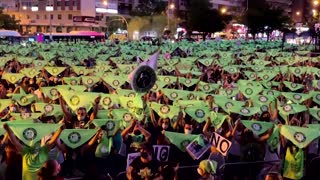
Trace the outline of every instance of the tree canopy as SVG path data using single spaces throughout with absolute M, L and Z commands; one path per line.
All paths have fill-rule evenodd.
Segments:
M 278 7 L 273 7 L 264 0 L 254 0 L 256 1 L 251 1 L 248 5 L 248 9 L 246 10 L 241 18 L 242 23 L 245 24 L 248 28 L 248 32 L 252 34 L 254 38 L 257 33 L 266 33 L 268 37 L 268 40 L 270 35 L 273 30 L 281 30 L 285 28 L 289 23 L 290 25 L 290 18 L 286 15 L 284 10 Z
M 13 30 L 18 30 L 19 28 L 19 20 L 17 20 L 13 17 L 7 14 L 5 14 L 4 15 L 3 10 L 1 7 L 0 12 L 0 29 Z
M 167 2 L 159 0 L 141 0 L 139 4 L 136 8 L 134 8 L 130 14 L 130 15 L 135 16 L 149 16 L 161 14 L 166 8 L 167 6 Z
M 202 32 L 207 33 L 212 33 L 220 31 L 225 28 L 226 25 L 228 20 L 231 20 L 230 16 L 222 14 L 220 14 L 218 10 L 209 8 L 211 7 L 209 0 L 190 0 L 190 3 L 188 7 L 189 12 L 187 21 L 190 30 Z M 204 35 L 204 40 L 205 38 L 205 33 Z

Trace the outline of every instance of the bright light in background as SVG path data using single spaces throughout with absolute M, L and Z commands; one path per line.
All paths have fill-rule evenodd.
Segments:
M 105 1 L 102 3 L 106 6 L 109 4 L 107 3 L 109 2 Z
M 299 17 L 300 13 L 299 10 L 298 12 L 297 10 L 296 15 L 298 15 Z
M 170 4 L 169 9 L 174 9 L 175 7 L 175 5 L 174 4 Z
M 314 0 L 313 3 L 316 7 L 319 3 L 318 0 Z
M 36 6 L 32 6 L 34 7 L 31 7 L 31 11 L 38 11 L 40 9 Z
M 22 9 L 25 10 L 28 8 L 25 6 L 23 6 Z
M 53 11 L 53 6 L 46 6 L 46 11 Z
M 222 14 L 224 14 L 228 11 L 227 10 L 226 8 L 222 8 L 221 11 Z
M 107 13 L 114 14 L 118 14 L 118 10 L 116 9 L 112 9 L 100 8 L 96 8 L 96 12 L 99 13 Z

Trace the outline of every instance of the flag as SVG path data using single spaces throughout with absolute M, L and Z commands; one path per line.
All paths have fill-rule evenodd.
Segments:
M 177 77 L 175 76 L 157 76 L 159 81 L 162 81 L 167 83 L 168 84 L 175 84 L 177 79 Z
M 300 148 L 304 148 L 308 146 L 313 140 L 319 137 L 319 132 L 317 129 L 300 127 L 286 125 L 282 125 L 280 130 L 280 134 L 287 138 L 289 140 L 295 145 Z
M 87 69 L 85 68 L 87 67 L 81 66 L 72 66 L 72 70 L 78 75 L 85 75 L 89 74 L 91 70 Z
M 275 125 L 271 122 L 267 122 L 252 120 L 251 121 L 247 120 L 241 120 L 241 122 L 247 129 L 251 130 L 254 134 L 259 135 L 263 134 L 264 133 L 268 130 L 274 126 Z
M 76 93 L 72 92 L 65 89 L 59 89 L 59 91 L 65 101 L 70 108 L 75 112 L 78 108 L 83 107 L 85 107 L 88 112 L 92 107 L 92 105 L 95 100 L 99 95 L 98 93 L 88 93 L 90 92 Z
M 106 126 L 106 129 L 102 129 L 106 131 L 108 136 L 113 136 L 117 133 L 119 129 L 121 124 L 121 120 L 105 119 L 94 119 L 93 122 L 95 126 L 101 128 L 102 126 Z
M 106 110 L 99 110 L 97 113 L 96 118 L 99 119 L 110 119 L 111 117 L 111 113 L 108 109 Z
M 25 75 L 21 73 L 3 73 L 2 78 L 3 79 L 4 79 L 13 84 L 15 84 L 19 81 L 22 80 L 22 79 Z
M 240 84 L 239 89 L 244 96 L 248 98 L 250 98 L 259 94 L 260 92 L 261 90 L 262 92 L 262 88 L 261 88 L 254 86 L 249 86 L 241 85 Z
M 188 106 L 184 111 L 195 120 L 199 123 L 205 122 L 206 121 L 209 116 L 210 118 L 210 110 L 208 106 Z
M 23 94 L 19 93 L 21 94 L 12 94 L 12 100 L 13 100 L 19 104 L 21 106 L 26 106 L 32 103 L 36 100 L 36 96 L 32 94 Z
M 190 92 L 188 91 L 180 90 L 172 89 L 168 89 L 164 88 L 163 90 L 162 88 L 162 91 L 166 97 L 167 97 L 171 100 L 173 101 L 181 99 L 183 100 L 187 100 L 188 98 L 188 96 Z
M 303 102 L 311 97 L 311 94 L 296 93 L 292 92 L 294 93 L 290 92 L 282 92 L 282 95 L 293 102 L 298 104 L 302 104 Z M 320 99 L 320 94 L 319 97 Z
M 267 90 L 265 90 L 261 93 L 265 96 L 271 96 L 275 98 L 279 97 L 281 94 L 281 92 L 275 90 L 269 89 Z
M 81 76 L 82 82 L 82 84 L 90 88 L 100 81 L 100 78 L 95 76 Z
M 296 75 L 294 76 L 300 77 L 306 72 L 304 68 L 300 67 L 290 67 L 288 68 L 290 73 Z
M 57 90 L 56 86 L 51 86 L 53 87 L 41 87 L 40 90 L 45 96 L 46 97 L 47 97 L 52 100 L 55 100 L 59 98 L 58 89 Z
M 39 111 L 46 116 L 55 116 L 56 118 L 62 116 L 63 116 L 63 112 L 60 104 L 56 104 L 42 103 L 35 103 L 34 105 L 35 111 Z
M 180 80 L 178 81 L 187 87 L 190 87 L 198 83 L 199 81 L 199 79 L 185 78 L 181 77 L 177 78 Z
M 236 106 L 241 107 L 245 105 L 245 103 L 241 101 L 236 101 L 226 98 L 228 97 L 222 96 L 214 96 L 214 103 L 216 104 L 223 109 L 226 113 L 230 113 L 230 109 L 234 106 Z
M 225 96 L 229 97 L 233 97 L 237 95 L 239 92 L 239 90 L 237 89 L 231 88 L 227 88 L 225 89 L 221 89 L 219 90 L 219 94 Z
M 81 85 L 57 85 L 59 86 L 54 86 L 59 90 L 57 91 L 64 90 L 75 93 L 80 93 L 85 91 L 86 89 L 86 87 Z
M 22 123 L 14 121 L 11 121 L 7 124 L 14 133 L 25 145 L 32 146 L 39 141 L 45 136 L 54 132 L 62 125 L 60 124 L 52 124 L 32 123 Z
M 102 139 L 100 139 L 95 151 L 95 156 L 99 158 L 104 158 L 108 156 L 110 154 L 112 146 L 113 146 L 113 137 L 107 137 L 104 132 L 101 138 Z
M 284 164 L 282 176 L 288 179 L 293 179 L 298 180 L 302 178 L 304 174 L 304 152 L 301 148 L 297 149 L 297 151 L 295 154 L 291 152 L 292 151 L 288 148 L 287 147 L 284 160 Z
M 313 101 L 319 105 L 320 105 L 320 92 L 315 91 L 313 92 L 312 93 L 313 97 Z
M 210 117 L 212 125 L 214 126 L 216 130 L 220 128 L 224 122 L 225 120 L 228 116 L 228 115 L 221 113 L 216 113 L 212 111 L 210 113 Z
M 319 121 L 320 121 L 320 109 L 318 108 L 310 108 L 308 109 L 310 114 L 311 115 Z
M 198 135 L 191 135 L 180 133 L 170 132 L 166 131 L 165 134 L 165 135 L 169 140 L 172 144 L 173 144 L 183 152 L 186 152 L 186 149 L 185 149 L 192 141 L 198 137 Z
M 107 109 L 111 107 L 116 104 L 119 104 L 119 97 L 115 94 L 102 94 L 101 96 L 101 100 L 100 105 L 102 105 L 104 109 Z
M 151 105 L 151 109 L 152 109 L 162 118 L 168 118 L 172 119 L 174 116 L 178 115 L 180 111 L 180 107 L 176 106 L 173 106 L 161 104 L 153 102 L 151 102 L 150 107 Z
M 163 89 L 167 84 L 166 82 L 162 81 L 157 81 L 152 88 L 152 89 L 150 90 L 155 92 Z
M 260 112 L 260 108 L 258 107 L 245 107 L 234 105 L 236 106 L 232 106 L 230 109 L 230 113 L 231 112 L 242 115 L 243 116 L 251 116 L 259 112 Z
M 207 83 L 200 81 L 198 84 L 198 88 L 203 92 L 209 93 L 220 88 L 221 85 L 219 84 Z
M 118 75 L 120 76 L 110 76 L 104 77 L 102 78 L 104 82 L 105 82 L 111 86 L 116 89 L 121 89 L 121 86 L 127 82 L 127 80 L 126 76 L 122 75 Z
M 213 59 L 211 58 L 207 58 L 203 59 L 198 59 L 198 62 L 202 64 L 203 65 L 208 67 L 209 66 L 213 63 Z
M 138 95 L 134 97 L 127 97 L 121 96 L 123 97 L 119 96 L 118 98 L 119 98 L 120 105 L 124 108 L 130 109 L 131 108 L 143 108 L 143 102 L 141 96 Z
M 40 73 L 39 69 L 37 69 L 32 67 L 30 68 L 24 68 L 20 70 L 20 74 L 21 73 L 26 76 L 30 78 L 33 78 L 40 74 Z
M 3 110 L 10 106 L 12 104 L 12 100 L 10 99 L 0 99 L 0 112 L 3 112 Z
M 299 113 L 307 110 L 306 106 L 297 104 L 286 104 L 281 107 L 280 104 L 280 102 L 278 102 L 278 107 L 277 107 L 279 111 L 279 113 L 282 117 L 283 119 L 287 120 L 288 115 L 293 114 Z
M 255 80 L 257 77 L 258 76 L 256 72 L 248 71 L 243 71 L 246 76 L 247 76 L 249 80 Z
M 73 149 L 75 149 L 79 147 L 88 141 L 96 134 L 97 130 L 95 129 L 64 129 L 61 134 L 60 137 L 63 142 L 69 147 Z
M 280 128 L 276 125 L 275 125 L 272 133 L 270 137 L 268 138 L 267 142 L 271 150 L 275 150 L 279 148 L 278 147 L 280 143 L 280 135 L 279 137 L 280 132 Z
M 45 67 L 44 67 L 46 71 L 50 73 L 52 76 L 56 77 L 66 69 L 66 67 L 51 67 L 47 66 Z
M 33 60 L 33 64 L 35 68 L 40 69 L 42 69 L 48 62 L 49 61 L 39 60 Z
M 73 86 L 74 85 L 80 85 L 80 79 L 82 78 L 78 77 L 63 77 L 63 81 L 65 84 Z
M 15 118 L 15 120 L 32 120 L 30 119 L 34 120 L 39 118 L 43 113 L 10 113 L 11 116 Z
M 284 83 L 283 81 L 284 85 L 292 91 L 296 91 L 303 88 L 305 86 L 301 84 L 292 83 L 294 82 L 284 81 Z

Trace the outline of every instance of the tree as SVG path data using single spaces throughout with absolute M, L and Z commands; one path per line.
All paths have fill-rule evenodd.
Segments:
M 212 33 L 220 31 L 224 28 L 226 23 L 224 23 L 222 15 L 218 11 L 214 9 L 210 9 L 211 3 L 207 0 L 191 0 L 189 5 L 188 8 L 189 12 L 187 21 L 190 30 L 195 31 L 203 32 L 203 40 L 205 40 L 205 38 L 208 33 Z
M 166 9 L 167 4 L 165 1 L 157 0 L 141 0 L 138 6 L 134 9 L 133 10 L 130 14 L 132 16 L 150 16 L 160 14 Z
M 0 29 L 13 30 L 18 30 L 19 28 L 19 23 L 20 21 L 15 19 L 15 18 L 7 14 L 5 14 L 4 15 L 3 10 L 4 9 L 0 8 Z
M 274 30 L 279 30 L 281 31 L 286 28 L 287 25 L 290 24 L 290 18 L 286 15 L 284 10 L 278 7 L 273 7 L 268 4 L 265 0 L 256 0 L 254 1 L 250 1 L 249 5 L 248 3 L 248 8 L 245 12 L 241 18 L 242 23 L 246 25 L 248 28 L 248 32 L 251 33 L 254 39 L 257 33 L 264 33 L 264 31 L 267 35 L 267 39 L 268 41 L 271 34 Z

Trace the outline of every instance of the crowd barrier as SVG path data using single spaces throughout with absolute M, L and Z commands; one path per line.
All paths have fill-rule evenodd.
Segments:
M 275 166 L 279 166 L 281 165 L 281 161 L 280 160 L 276 160 L 274 161 L 264 161 L 246 162 L 226 163 L 218 167 L 217 174 L 215 174 L 215 180 L 223 180 L 224 178 L 224 170 L 228 167 L 234 167 L 232 168 L 243 167 L 239 169 L 242 170 L 244 166 L 251 167 L 249 166 L 255 167 L 258 165 L 262 165 L 263 168 L 261 170 L 256 178 L 258 180 L 262 179 L 267 173 L 274 169 Z M 193 174 L 197 173 L 198 164 L 196 165 L 184 166 L 180 166 L 178 169 L 178 179 L 180 179 L 182 178 L 179 178 L 179 174 L 186 174 L 193 173 Z M 126 171 L 123 171 L 118 174 L 114 180 L 126 180 Z M 246 176 L 250 176 L 253 174 L 247 174 L 246 175 Z M 250 167 L 249 169 L 248 168 L 249 172 L 250 173 Z

